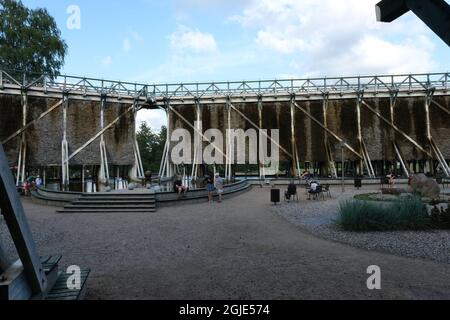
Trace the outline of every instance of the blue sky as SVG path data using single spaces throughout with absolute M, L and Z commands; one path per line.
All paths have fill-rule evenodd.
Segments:
M 379 0 L 213 0 L 179 0 L 167 1 L 145 0 L 90 0 L 22 0 L 28 7 L 45 7 L 55 18 L 69 47 L 69 52 L 63 72 L 76 75 L 151 83 L 283 78 L 309 76 L 326 76 L 391 73 L 438 72 L 450 70 L 450 49 L 416 17 L 411 12 L 391 24 L 376 23 L 374 6 Z M 72 30 L 67 29 L 67 8 L 71 5 L 77 5 L 81 12 L 81 28 Z M 156 128 L 163 124 L 162 114 L 142 113 L 140 119 L 149 121 Z

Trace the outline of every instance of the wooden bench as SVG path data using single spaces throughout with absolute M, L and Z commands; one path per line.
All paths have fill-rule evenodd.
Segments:
M 81 300 L 85 297 L 86 288 L 85 284 L 90 273 L 90 269 L 81 269 L 81 288 L 78 290 L 72 290 L 68 289 L 67 284 L 68 279 L 71 275 L 64 272 L 60 272 L 55 284 L 51 290 L 46 297 L 45 300 Z

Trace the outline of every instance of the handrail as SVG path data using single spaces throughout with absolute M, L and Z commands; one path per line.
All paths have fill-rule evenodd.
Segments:
M 53 78 L 45 75 L 23 76 L 21 80 L 17 80 L 6 71 L 0 70 L 0 87 L 8 86 L 21 86 L 22 90 L 29 90 L 43 88 L 47 91 L 54 90 L 69 93 L 113 95 L 141 98 L 167 99 L 188 97 L 197 98 L 216 96 L 256 95 L 258 96 L 280 94 L 292 95 L 299 94 L 319 94 L 355 92 L 368 92 L 372 93 L 405 91 L 409 92 L 426 90 L 432 88 L 446 91 L 450 86 L 450 73 L 429 73 L 364 76 L 334 77 L 319 77 L 292 79 L 284 79 L 241 81 L 230 81 L 183 83 L 149 84 L 109 80 L 96 78 L 65 75 L 57 76 Z

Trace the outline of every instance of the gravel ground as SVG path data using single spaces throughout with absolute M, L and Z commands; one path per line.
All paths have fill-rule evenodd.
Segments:
M 360 248 L 364 249 L 390 253 L 408 257 L 425 259 L 450 264 L 450 231 L 412 231 L 390 232 L 351 232 L 339 230 L 338 226 L 333 222 L 338 218 L 339 203 L 344 200 L 351 199 L 354 195 L 362 193 L 375 192 L 380 191 L 376 189 L 348 190 L 343 195 L 340 189 L 335 189 L 332 193 L 332 199 L 326 198 L 326 201 L 308 201 L 306 195 L 301 195 L 301 201 L 298 203 L 294 202 L 281 204 L 272 208 L 273 211 L 282 216 L 292 223 L 310 232 L 315 235 L 331 240 L 336 241 Z
M 74 264 L 92 269 L 87 284 L 87 299 L 176 299 L 192 299 L 196 300 L 213 299 L 248 299 L 252 300 L 291 299 L 450 299 L 450 267 L 446 264 L 364 250 L 314 236 L 272 212 L 269 200 L 269 189 L 254 188 L 248 192 L 218 204 L 199 203 L 163 208 L 152 214 L 137 213 L 55 214 L 55 208 L 43 206 L 24 200 L 24 208 L 40 255 L 62 254 L 61 269 Z M 380 266 L 382 273 L 382 290 L 368 290 L 366 283 L 368 277 L 367 268 L 372 265 Z M 4 221 L 0 218 L 0 243 L 9 254 L 14 255 L 12 244 L 7 241 Z

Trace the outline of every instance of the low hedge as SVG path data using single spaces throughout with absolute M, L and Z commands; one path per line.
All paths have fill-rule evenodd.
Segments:
M 444 210 L 433 209 L 432 214 L 429 215 L 425 204 L 418 195 L 410 197 L 401 197 L 388 203 L 382 205 L 378 203 L 370 201 L 354 200 L 345 201 L 340 203 L 340 211 L 339 216 L 336 222 L 343 230 L 350 231 L 390 231 L 413 230 L 442 229 L 450 229 L 450 209 Z

